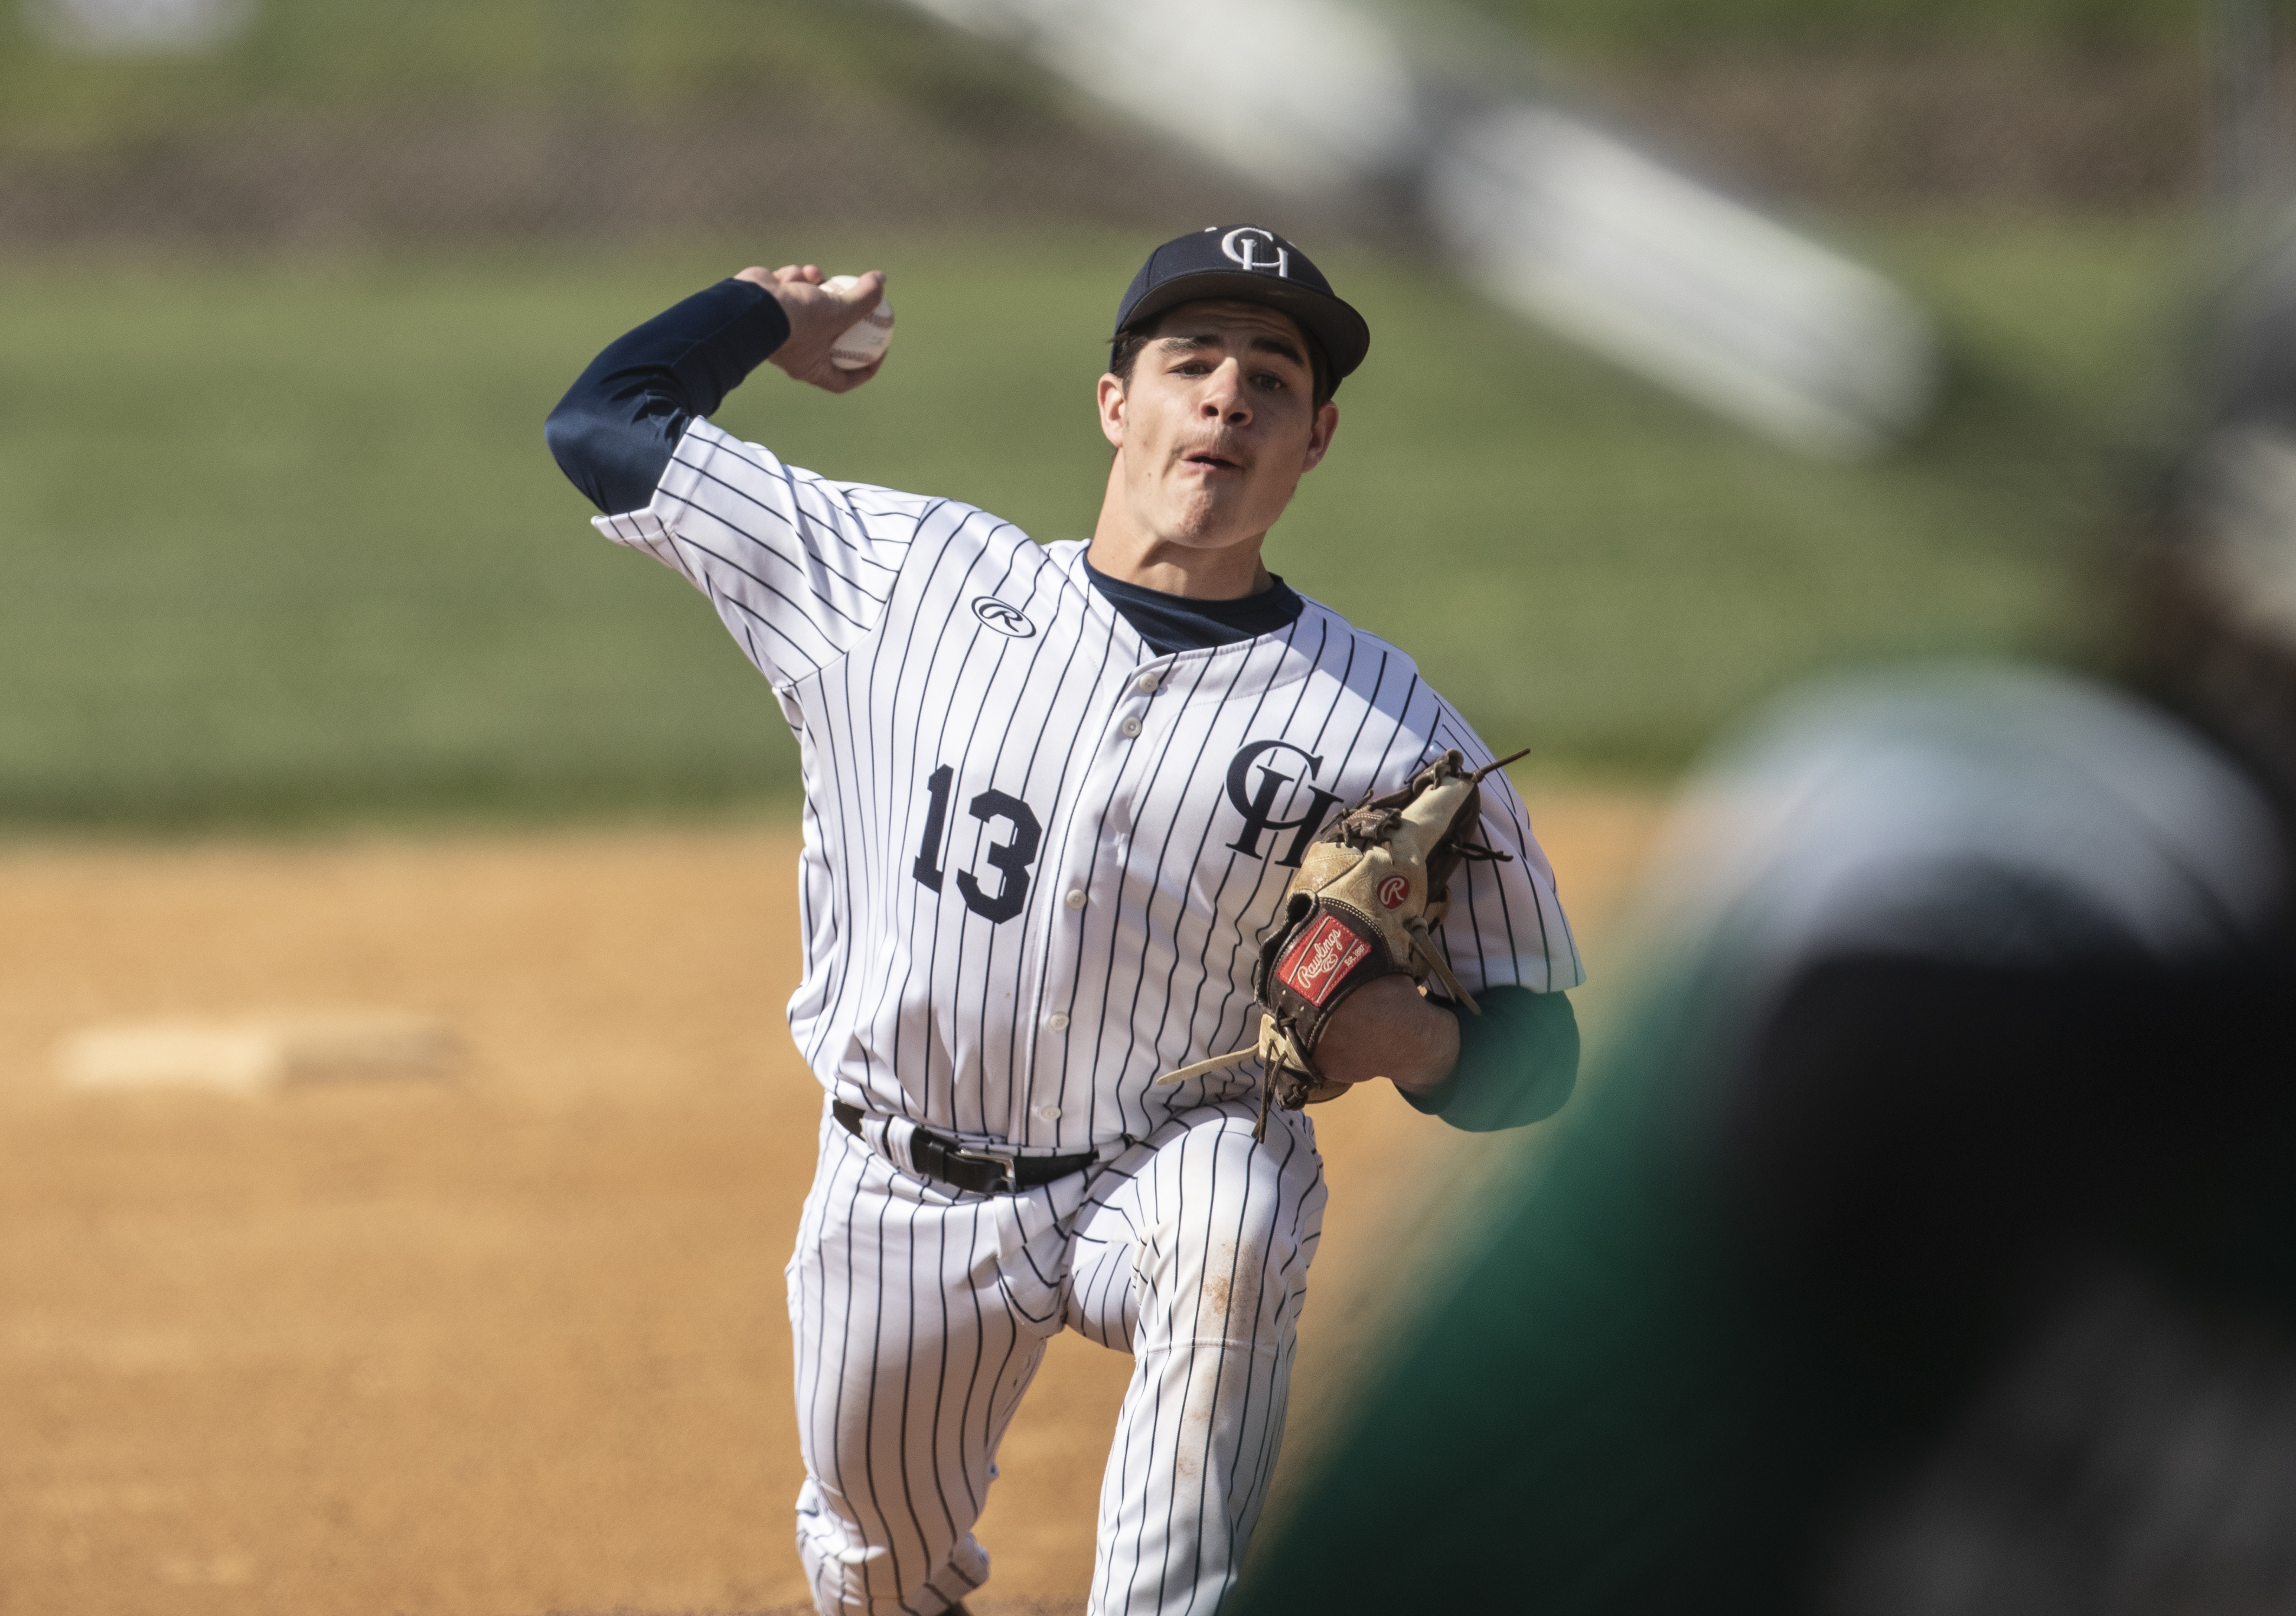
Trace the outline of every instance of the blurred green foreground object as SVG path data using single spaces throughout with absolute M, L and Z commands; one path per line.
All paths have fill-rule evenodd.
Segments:
M 831 476 L 943 493 L 1010 515 L 1042 540 L 1078 535 L 1092 517 L 1106 462 L 1090 402 L 1112 294 L 1138 250 L 1130 239 L 1049 234 L 978 239 L 771 240 L 663 249 L 179 263 L 144 270 L 20 261 L 0 277 L 0 824 L 141 828 L 477 814 L 522 816 L 706 809 L 793 796 L 795 752 L 772 701 L 676 578 L 597 539 L 541 445 L 540 422 L 595 341 L 758 256 L 888 269 L 903 314 L 898 362 L 865 394 L 824 402 L 763 379 L 729 402 L 723 423 Z M 1271 563 L 1378 634 L 1430 650 L 1425 668 L 1482 730 L 1532 743 L 1538 766 L 1669 772 L 1731 710 L 1794 674 L 1841 658 L 2022 645 L 2063 635 L 2070 543 L 2101 503 L 2110 399 L 2145 372 L 2178 260 L 2166 225 L 1906 229 L 1883 237 L 1896 269 L 1941 308 L 1972 373 L 1932 439 L 1893 463 L 1816 467 L 1767 449 L 1496 317 L 1450 283 L 1371 260 L 1347 267 L 1381 340 L 1371 366 L 1344 390 L 1339 447 L 1275 533 Z M 1433 561 L 1423 594 L 1350 591 L 1341 580 L 1389 577 L 1398 545 Z
M 1548 1149 L 1449 1204 L 1414 1309 L 1268 1525 L 1228 1610 L 1248 1616 L 1350 1611 L 1530 1612 L 1541 1616 L 2059 1616 L 2296 1609 L 2296 1058 L 2284 829 L 2240 762 L 2161 710 L 2061 674 L 1964 667 L 1866 680 L 1801 696 L 1695 791 L 1647 890 L 1673 923 L 1638 956 L 1640 983 Z

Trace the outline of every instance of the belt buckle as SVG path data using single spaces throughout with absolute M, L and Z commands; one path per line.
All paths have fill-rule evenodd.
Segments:
M 992 1187 L 988 1193 L 1017 1193 L 1019 1186 L 1017 1181 L 1016 1157 L 1011 1153 L 980 1151 L 961 1146 L 953 1153 L 956 1159 L 970 1161 L 992 1163 L 1002 1170 L 1003 1182 Z

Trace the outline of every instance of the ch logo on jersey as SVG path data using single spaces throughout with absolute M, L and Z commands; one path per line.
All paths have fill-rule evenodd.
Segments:
M 1327 914 L 1292 944 L 1275 967 L 1278 979 L 1313 1005 L 1322 1006 L 1338 983 L 1370 952 L 1370 945 L 1338 918 Z
M 1271 272 L 1280 277 L 1288 278 L 1289 251 L 1278 244 L 1273 233 L 1257 226 L 1243 226 L 1230 231 L 1221 238 L 1220 248 L 1225 256 L 1247 271 Z
M 971 607 L 975 616 L 983 625 L 1002 635 L 1017 639 L 1030 637 L 1036 633 L 1036 627 L 1019 609 L 992 595 L 983 595 L 972 599 Z
M 1382 882 L 1376 890 L 1378 898 L 1385 908 L 1391 910 L 1400 907 L 1409 895 L 1409 883 L 1406 878 L 1399 874 L 1391 876 Z
M 1297 868 L 1326 816 L 1341 800 L 1340 795 L 1310 784 L 1305 786 L 1306 803 L 1300 803 L 1301 772 L 1309 783 L 1319 777 L 1324 759 L 1286 741 L 1267 740 L 1249 742 L 1234 756 L 1226 774 L 1226 795 L 1244 821 L 1241 833 L 1227 847 L 1255 859 L 1262 856 L 1261 839 L 1270 832 L 1297 832 L 1276 862 L 1279 867 Z M 1292 817 L 1277 816 L 1296 806 L 1300 811 Z M 1280 772 L 1278 762 L 1292 768 L 1293 773 Z

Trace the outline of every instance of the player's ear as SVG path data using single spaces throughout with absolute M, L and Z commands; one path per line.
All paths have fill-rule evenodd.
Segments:
M 1316 411 L 1302 469 L 1303 473 L 1316 468 L 1327 453 L 1336 431 L 1339 416 L 1335 403 L 1327 401 Z
M 1099 380 L 1097 396 L 1099 422 L 1104 437 L 1113 447 L 1121 448 L 1124 439 L 1124 415 L 1127 390 L 1124 381 L 1112 373 L 1104 373 Z

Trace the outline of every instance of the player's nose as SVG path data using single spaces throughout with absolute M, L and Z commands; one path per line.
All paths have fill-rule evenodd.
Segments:
M 1250 419 L 1248 395 L 1242 384 L 1240 361 L 1231 358 L 1224 362 L 1210 373 L 1200 398 L 1200 407 L 1205 420 L 1218 420 L 1230 424 L 1242 424 Z

